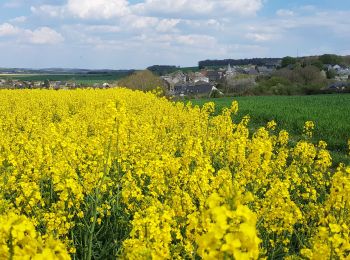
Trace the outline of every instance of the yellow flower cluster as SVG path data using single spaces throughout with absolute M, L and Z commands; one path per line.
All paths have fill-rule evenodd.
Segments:
M 158 96 L 161 92 L 147 93 L 121 89 L 56 91 L 40 90 L 0 90 L 0 258 L 50 258 L 65 259 L 71 257 L 79 259 L 108 258 L 112 256 L 128 259 L 243 259 L 299 257 L 318 259 L 349 257 L 350 197 L 350 166 L 341 165 L 335 170 L 325 142 L 311 143 L 312 131 L 315 127 L 314 122 L 306 122 L 304 128 L 305 139 L 291 146 L 288 131 L 276 132 L 276 122 L 272 121 L 252 133 L 249 129 L 249 115 L 236 124 L 232 119 L 238 110 L 238 102 L 214 116 L 215 106 L 211 101 L 202 107 L 172 102 Z
M 307 137 L 311 138 L 312 136 L 312 131 L 314 130 L 315 126 L 314 122 L 310 121 L 306 121 L 304 125 L 304 133 Z
M 311 249 L 306 249 L 302 250 L 303 255 L 304 255 L 311 259 L 347 259 L 350 255 L 350 214 L 349 210 L 350 202 L 350 167 L 345 167 L 344 165 L 340 165 L 333 177 L 332 180 L 331 190 L 324 204 L 324 208 L 320 209 L 320 225 L 315 231 L 312 238 L 310 240 L 310 245 Z
M 51 237 L 46 236 L 45 238 L 41 236 L 36 232 L 34 224 L 29 219 L 24 216 L 20 216 L 14 213 L 8 213 L 0 216 L 0 259 L 32 259 L 36 260 L 45 259 L 70 259 L 70 255 L 68 254 L 64 245 L 59 240 L 55 240 Z

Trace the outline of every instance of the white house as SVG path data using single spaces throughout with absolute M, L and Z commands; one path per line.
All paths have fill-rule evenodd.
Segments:
M 196 72 L 194 75 L 193 79 L 194 83 L 200 82 L 200 81 L 209 83 L 209 78 L 205 76 L 201 73 L 200 72 Z

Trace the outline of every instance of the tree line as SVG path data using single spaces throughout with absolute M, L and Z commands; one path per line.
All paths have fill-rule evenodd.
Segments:
M 249 59 L 233 59 L 213 60 L 207 60 L 199 61 L 198 64 L 199 68 L 212 67 L 220 67 L 227 66 L 230 64 L 232 66 L 242 66 L 252 64 L 259 66 L 265 65 L 268 64 L 275 64 L 282 60 L 279 58 L 251 58 Z

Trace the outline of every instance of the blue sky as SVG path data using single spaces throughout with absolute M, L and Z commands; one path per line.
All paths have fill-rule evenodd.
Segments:
M 131 68 L 141 69 L 154 64 L 165 64 L 183 66 L 195 66 L 199 60 L 208 59 L 270 57 L 314 55 L 326 53 L 334 53 L 344 55 L 350 54 L 350 0 L 296 0 L 292 1 L 272 0 L 101 0 L 2 0 L 0 4 L 0 67 L 22 67 L 39 68 L 50 67 L 126 69 Z

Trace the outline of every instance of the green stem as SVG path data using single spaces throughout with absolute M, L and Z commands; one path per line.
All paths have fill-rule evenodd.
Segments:
M 8 245 L 9 249 L 9 254 L 10 252 L 9 259 L 9 260 L 13 260 L 14 252 L 13 239 L 12 232 L 13 228 L 11 226 L 10 232 L 10 236 Z
M 96 195 L 96 199 L 94 200 L 93 209 L 93 221 L 91 227 L 90 231 L 89 229 L 88 245 L 87 260 L 91 260 L 92 258 L 92 251 L 93 237 L 95 229 L 97 216 L 97 209 L 99 193 L 97 190 Z

